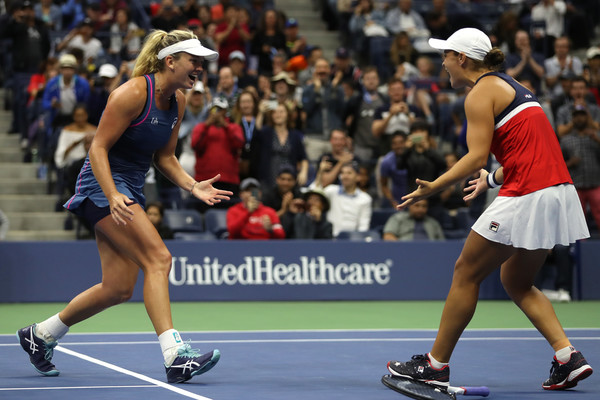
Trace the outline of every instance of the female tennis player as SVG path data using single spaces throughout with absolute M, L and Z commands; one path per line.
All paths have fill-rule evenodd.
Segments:
M 453 185 L 480 171 L 479 178 L 470 182 L 465 200 L 472 199 L 491 187 L 501 186 L 498 196 L 474 224 L 455 266 L 452 283 L 442 315 L 438 333 L 432 349 L 428 354 L 415 356 L 408 362 L 389 361 L 388 368 L 391 374 L 445 386 L 449 384 L 449 361 L 458 340 L 474 314 L 481 282 L 496 268 L 501 267 L 501 281 L 507 293 L 549 343 L 555 351 L 550 377 L 541 386 L 549 391 L 571 388 L 593 372 L 580 352 L 575 350 L 566 335 L 548 299 L 532 284 L 548 253 L 556 244 L 566 245 L 589 236 L 584 215 L 554 132 L 535 96 L 508 75 L 497 72 L 504 60 L 503 51 L 492 47 L 489 39 L 481 30 L 465 28 L 457 31 L 446 40 L 430 39 L 429 45 L 443 51 L 443 66 L 449 72 L 452 88 L 473 87 L 465 100 L 468 152 L 451 169 L 432 182 L 417 179 L 418 189 L 402 198 L 401 208 Z M 503 167 L 489 173 L 483 170 L 491 151 Z
M 71 326 L 131 297 L 140 268 L 144 274 L 144 302 L 162 348 L 168 382 L 183 382 L 212 368 L 219 361 L 220 353 L 216 350 L 201 354 L 182 342 L 179 334 L 173 327 L 168 289 L 168 276 L 171 265 L 171 255 L 144 211 L 145 198 L 142 192 L 146 174 L 152 162 L 174 183 L 210 205 L 228 199 L 231 192 L 214 189 L 212 185 L 220 176 L 199 183 L 183 170 L 174 154 L 180 125 L 185 108 L 185 96 L 179 89 L 191 89 L 202 71 L 203 59 L 217 59 L 217 53 L 202 46 L 197 37 L 187 30 L 166 32 L 158 30 L 149 34 L 136 62 L 131 79 L 113 92 L 109 98 L 87 158 L 77 180 L 76 193 L 65 205 L 67 209 L 89 221 L 94 228 L 102 269 L 102 282 L 79 294 L 59 313 L 40 323 L 23 328 L 17 332 L 22 347 L 29 355 L 33 367 L 43 375 L 54 376 L 60 374 L 51 361 L 54 347 Z

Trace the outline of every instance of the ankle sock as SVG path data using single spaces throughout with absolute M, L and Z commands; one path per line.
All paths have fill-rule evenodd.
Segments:
M 431 354 L 432 353 L 428 353 L 428 355 L 431 365 L 434 369 L 442 369 L 443 367 L 448 365 L 448 363 L 443 363 L 436 360 Z
M 557 360 L 562 363 L 567 363 L 570 359 L 572 351 L 573 352 L 575 352 L 575 348 L 571 346 L 567 346 L 567 347 L 561 349 L 557 351 L 556 351 L 555 355 Z
M 178 348 L 184 344 L 180 336 L 178 331 L 174 329 L 170 329 L 160 334 L 158 338 L 161 348 L 165 362 L 165 366 L 169 367 L 173 362 L 177 356 L 178 352 Z
M 36 324 L 35 331 L 36 336 L 40 337 L 46 342 L 58 341 L 69 331 L 69 327 L 62 322 L 59 317 L 59 314 L 57 314 L 44 321 Z

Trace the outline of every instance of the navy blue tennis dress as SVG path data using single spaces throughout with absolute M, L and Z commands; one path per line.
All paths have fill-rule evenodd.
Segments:
M 175 94 L 171 97 L 169 109 L 164 111 L 158 109 L 155 104 L 154 93 L 155 80 L 153 74 L 144 76 L 147 83 L 147 97 L 143 112 L 131 124 L 108 152 L 108 158 L 113 180 L 118 191 L 145 207 L 145 198 L 143 191 L 146 175 L 152 162 L 154 152 L 167 144 L 178 119 L 178 108 Z M 91 200 L 99 208 L 109 207 L 109 203 L 93 173 L 91 168 L 88 154 L 80 172 L 76 183 L 75 194 L 65 203 L 64 207 L 77 215 L 82 215 L 81 205 L 87 199 Z

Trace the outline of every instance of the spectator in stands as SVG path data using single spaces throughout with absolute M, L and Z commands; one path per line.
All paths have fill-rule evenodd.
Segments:
M 119 8 L 116 12 L 115 22 L 110 26 L 110 43 L 108 52 L 112 57 L 114 64 L 118 65 L 123 61 L 129 61 L 135 59 L 141 48 L 141 39 L 145 33 L 144 29 L 140 29 L 136 23 L 131 20 L 131 13 L 129 9 L 125 8 Z
M 347 102 L 344 117 L 345 123 L 348 127 L 349 136 L 353 139 L 354 152 L 359 158 L 365 162 L 369 162 L 376 159 L 379 155 L 379 146 L 378 136 L 375 136 L 372 130 L 372 126 L 374 119 L 375 111 L 384 105 L 388 100 L 378 93 L 379 81 L 379 76 L 376 68 L 371 66 L 364 69 L 362 80 L 362 90 L 354 96 Z
M 431 37 L 435 38 L 446 39 L 455 31 L 449 20 L 447 12 L 447 5 L 445 0 L 433 0 L 431 4 L 431 9 L 425 13 L 424 18 L 427 28 L 431 33 Z
M 370 196 L 372 200 L 372 208 L 379 207 L 380 202 L 379 195 L 376 184 L 374 184 L 373 164 L 364 162 L 359 164 L 358 171 L 358 176 L 357 187 L 362 191 Z
M 251 40 L 251 35 L 248 26 L 240 22 L 238 15 L 238 8 L 231 4 L 224 6 L 225 19 L 216 26 L 214 39 L 219 49 L 219 67 L 227 66 L 230 53 L 237 50 L 245 53 L 247 42 Z
M 295 94 L 297 83 L 287 72 L 283 71 L 271 78 L 272 86 L 272 91 L 274 95 L 274 100 L 278 103 L 285 104 L 290 112 L 290 127 L 297 129 L 300 129 L 302 124 L 301 117 L 301 104 L 298 104 Z
M 27 120 L 29 124 L 28 147 L 33 145 L 33 141 L 40 138 L 35 138 L 31 131 L 37 129 L 43 121 L 42 97 L 47 83 L 59 73 L 58 62 L 58 58 L 50 57 L 42 63 L 39 73 L 32 75 L 27 88 L 27 92 L 29 96 L 27 103 L 27 111 L 28 115 Z
M 319 156 L 328 150 L 328 140 L 332 129 L 342 129 L 342 117 L 344 106 L 344 94 L 341 85 L 343 74 L 340 70 L 331 81 L 330 76 L 331 69 L 329 63 L 326 59 L 323 58 L 316 61 L 312 81 L 307 86 L 303 88 L 302 99 L 302 108 L 306 115 L 305 119 L 306 123 L 305 135 L 306 151 L 308 156 L 311 161 L 317 160 Z
M 437 220 L 427 215 L 428 209 L 428 199 L 423 199 L 413 203 L 408 207 L 408 211 L 404 211 L 395 213 L 389 218 L 384 227 L 383 232 L 383 240 L 390 241 L 434 240 L 446 240 L 441 226 Z
M 229 239 L 248 239 L 252 240 L 269 239 L 285 239 L 285 233 L 275 210 L 261 203 L 261 185 L 255 178 L 245 178 L 240 185 L 240 194 L 241 202 L 230 207 L 227 212 L 227 226 L 229 234 Z
M 244 135 L 244 145 L 241 152 L 240 159 L 240 178 L 243 179 L 250 176 L 258 176 L 258 172 L 255 169 L 256 162 L 253 163 L 251 157 L 257 153 L 252 147 L 256 142 L 253 138 L 259 134 L 263 121 L 263 114 L 259 114 L 258 109 L 258 99 L 254 92 L 250 90 L 243 90 L 238 97 L 232 112 L 234 122 L 240 126 Z
M 407 135 L 402 131 L 396 131 L 391 137 L 391 150 L 383 156 L 379 165 L 378 184 L 384 199 L 381 206 L 395 208 L 400 202 L 402 196 L 408 193 L 407 186 L 407 173 L 406 169 L 399 167 L 402 163 L 401 158 L 405 150 L 406 139 Z
M 164 207 L 162 203 L 158 202 L 149 202 L 146 206 L 146 213 L 150 221 L 156 229 L 159 235 L 163 240 L 168 239 L 173 239 L 174 235 L 173 231 L 164 223 Z
M 360 82 L 362 75 L 361 69 L 353 63 L 350 53 L 346 47 L 338 47 L 336 50 L 333 62 L 331 66 L 330 75 L 330 79 L 333 80 L 337 78 L 341 73 L 341 82 L 351 82 L 354 89 L 360 89 Z
M 188 21 L 188 26 L 189 24 L 189 20 L 198 18 L 199 8 L 199 4 L 200 3 L 195 0 L 185 0 L 185 2 L 181 8 L 182 14 Z
M 395 66 L 403 65 L 404 63 L 408 63 L 415 66 L 419 53 L 413 46 L 408 35 L 405 31 L 399 31 L 394 37 L 391 43 L 390 48 L 390 60 L 392 61 L 392 65 Z
M 88 135 L 94 136 L 97 126 L 89 123 L 87 109 L 85 104 L 79 104 L 75 106 L 73 113 L 73 122 L 62 128 L 60 132 L 56 149 L 54 155 L 55 164 L 58 169 L 62 169 L 69 166 L 73 162 L 78 161 L 85 158 L 87 154 L 84 143 Z
M 376 109 L 371 127 L 373 136 L 377 138 L 379 143 L 379 150 L 380 154 L 386 154 L 391 148 L 391 141 L 392 135 L 398 132 L 408 133 L 410 129 L 410 124 L 414 121 L 417 111 L 416 107 L 407 105 L 405 98 L 405 86 L 403 81 L 393 76 L 388 83 L 388 102 Z
M 294 234 L 293 238 L 298 239 L 333 239 L 333 225 L 327 219 L 326 213 L 329 209 L 329 201 L 322 189 L 312 188 L 304 193 L 304 203 L 301 211 L 295 214 L 294 223 Z
M 50 40 L 48 30 L 45 23 L 34 16 L 33 4 L 29 1 L 25 1 L 19 5 L 16 5 L 9 20 L 0 27 L 0 39 L 10 39 L 12 46 L 12 92 L 13 96 L 11 132 L 19 133 L 23 141 L 27 136 L 28 122 L 26 109 L 27 99 L 26 90 L 32 75 L 36 73 L 50 52 Z
M 304 202 L 297 184 L 296 173 L 296 167 L 284 164 L 280 166 L 278 174 L 275 181 L 275 185 L 266 189 L 262 197 L 262 201 L 264 205 L 272 208 L 276 211 L 282 226 L 286 234 L 286 238 L 292 238 L 294 234 L 294 217 L 300 210 Z
M 304 54 L 306 50 L 307 44 L 306 38 L 300 35 L 299 34 L 299 30 L 298 21 L 294 18 L 288 18 L 285 23 L 285 27 L 284 31 L 286 42 L 286 53 L 289 58 L 300 55 Z
M 533 34 L 532 42 L 533 40 L 535 50 L 545 55 L 545 57 L 551 57 L 554 53 L 554 41 L 564 35 L 564 29 L 565 15 L 567 10 L 567 6 L 565 2 L 561 0 L 541 0 L 531 8 L 531 22 Z
M 251 54 L 258 58 L 258 73 L 264 73 L 269 74 L 273 73 L 272 56 L 278 52 L 285 52 L 286 48 L 286 37 L 280 24 L 276 10 L 272 9 L 266 11 L 261 18 L 256 32 L 255 32 L 251 42 Z
M 34 10 L 36 18 L 43 21 L 46 25 L 49 30 L 54 31 L 60 32 L 62 29 L 62 16 L 61 9 L 58 5 L 54 4 L 52 0 L 41 0 L 40 2 L 34 5 Z
M 227 100 L 215 96 L 210 106 L 207 118 L 193 129 L 191 143 L 196 155 L 195 176 L 196 181 L 205 180 L 208 176 L 212 177 L 219 173 L 221 174 L 220 180 L 214 183 L 215 187 L 237 193 L 239 182 L 239 156 L 244 143 L 243 133 L 239 125 L 231 122 L 226 115 L 228 107 Z
M 418 72 L 418 76 L 410 82 L 412 92 L 414 93 L 413 100 L 414 105 L 420 110 L 429 124 L 433 126 L 436 122 L 435 114 L 436 110 L 436 100 L 441 89 L 441 80 L 435 74 L 435 66 L 431 58 L 425 55 L 420 55 L 417 60 L 416 65 Z
M 595 46 L 588 49 L 586 53 L 587 62 L 584 68 L 583 75 L 589 85 L 590 90 L 596 98 L 596 102 L 600 105 L 600 47 Z
M 191 90 L 186 93 L 186 107 L 179 130 L 178 145 L 181 151 L 176 151 L 180 163 L 186 172 L 192 176 L 195 176 L 196 155 L 194 150 L 191 145 L 193 128 L 205 121 L 208 114 L 209 107 L 212 100 L 210 92 L 201 81 L 197 81 Z
M 94 37 L 95 32 L 92 20 L 87 18 L 80 23 L 78 27 L 70 31 L 56 47 L 57 52 L 68 51 L 75 48 L 83 49 L 84 66 L 94 65 L 97 59 L 104 54 L 103 46 L 99 39 Z
M 178 28 L 178 26 L 186 20 L 182 15 L 180 9 L 175 5 L 173 0 L 161 0 L 160 7 L 157 14 L 151 19 L 151 24 L 154 29 L 161 30 L 168 32 Z
M 582 107 L 586 108 L 589 115 L 588 123 L 591 128 L 598 130 L 600 129 L 600 108 L 595 101 L 594 96 L 589 97 L 588 83 L 582 76 L 573 78 L 571 85 L 570 95 L 571 99 L 567 100 L 566 103 L 558 108 L 556 118 L 556 130 L 559 137 L 564 136 L 573 129 L 573 124 L 572 113 L 576 107 Z
M 385 20 L 385 26 L 389 32 L 395 35 L 402 31 L 406 32 L 419 52 L 421 48 L 427 49 L 428 47 L 425 41 L 430 35 L 429 31 L 423 17 L 416 11 L 412 9 L 412 0 L 398 0 L 397 6 L 392 8 L 386 13 Z
M 559 81 L 559 76 L 580 76 L 583 72 L 583 65 L 580 59 L 576 56 L 570 54 L 570 41 L 568 37 L 564 36 L 557 38 L 554 42 L 554 55 L 550 58 L 544 59 L 545 79 L 546 87 L 554 96 L 562 94 L 563 88 Z
M 589 208 L 597 226 L 600 227 L 600 128 L 597 123 L 593 123 L 586 107 L 582 105 L 575 105 L 572 112 L 571 130 L 561 138 L 561 145 L 567 166 L 585 212 Z
M 243 52 L 237 50 L 230 53 L 229 58 L 229 67 L 233 75 L 235 83 L 238 89 L 243 89 L 249 86 L 257 86 L 257 80 L 256 76 L 247 74 L 246 71 L 246 58 Z
M 542 53 L 536 52 L 531 48 L 530 38 L 528 33 L 523 30 L 519 30 L 515 35 L 515 52 L 508 53 L 506 56 L 506 73 L 516 79 L 525 78 L 530 79 L 537 92 L 541 94 L 541 85 L 545 72 L 543 65 L 545 57 Z
M 117 21 L 117 14 L 119 10 L 128 8 L 127 2 L 124 0 L 100 0 L 99 5 L 100 5 L 101 19 L 104 23 L 104 24 L 109 26 Z
M 10 226 L 10 223 L 8 218 L 4 212 L 0 209 L 0 241 L 1 241 L 5 240 Z
M 86 103 L 90 95 L 90 89 L 88 81 L 75 73 L 78 66 L 75 57 L 70 54 L 65 54 L 59 58 L 59 67 L 60 73 L 48 82 L 45 88 L 42 100 L 42 106 L 48 117 L 46 125 L 48 132 L 47 137 L 50 141 L 44 150 L 42 159 L 46 160 L 46 156 L 51 156 L 54 148 L 54 144 L 60 128 L 72 122 L 72 116 L 76 104 L 81 103 Z
M 385 13 L 380 9 L 376 9 L 373 0 L 358 0 L 358 4 L 354 7 L 353 14 L 349 22 L 349 30 L 352 37 L 353 50 L 358 58 L 364 63 L 368 62 L 368 56 L 369 44 L 368 39 L 372 36 L 387 36 L 385 24 Z
M 70 30 L 76 27 L 89 15 L 90 11 L 96 10 L 99 20 L 100 14 L 100 7 L 98 3 L 93 3 L 89 4 L 86 8 L 84 8 L 85 4 L 82 2 L 77 0 L 67 0 L 62 4 L 61 9 L 63 20 L 63 29 Z M 100 28 L 97 25 L 96 28 Z
M 342 231 L 356 231 L 363 232 L 369 229 L 372 212 L 372 199 L 369 195 L 358 188 L 358 166 L 353 163 L 347 163 L 342 166 L 340 174 L 340 184 L 331 184 L 323 188 L 323 190 L 330 203 L 330 209 L 327 215 L 327 219 L 333 226 L 333 236 L 335 237 Z M 315 181 L 311 187 L 322 188 L 319 172 Z M 323 166 L 319 170 L 326 170 Z
M 344 130 L 336 129 L 331 132 L 330 140 L 331 152 L 327 152 L 321 155 L 317 164 L 319 168 L 318 173 L 320 173 L 321 185 L 325 187 L 333 183 L 339 184 L 339 175 L 343 165 L 353 162 L 359 164 L 360 160 L 352 151 L 351 140 Z
M 313 46 L 311 45 L 307 48 L 305 57 L 306 59 L 307 67 L 303 70 L 298 73 L 298 77 L 299 85 L 303 87 L 307 85 L 313 79 L 315 66 L 316 61 L 323 58 L 323 53 L 322 48 L 318 46 Z
M 231 108 L 235 103 L 241 91 L 236 82 L 231 68 L 227 66 L 223 67 L 219 70 L 219 77 L 215 92 L 213 97 L 218 97 L 227 100 L 229 107 L 227 111 L 227 115 L 230 116 Z
M 468 206 L 468 204 L 463 199 L 466 194 L 464 190 L 467 180 L 462 182 L 459 182 L 454 185 L 448 187 L 440 193 L 441 202 L 444 209 L 451 211 Z M 447 167 L 446 171 L 453 167 L 458 161 L 460 157 L 456 152 L 448 152 L 443 155 L 446 161 Z
M 118 87 L 121 83 L 120 79 L 118 79 L 118 70 L 114 65 L 106 63 L 100 66 L 98 73 L 98 77 L 94 80 L 93 85 L 90 89 L 90 95 L 87 102 L 87 106 L 90 124 L 98 125 L 103 112 L 108 100 L 109 94 Z
M 443 173 L 447 167 L 446 161 L 433 146 L 434 142 L 430 136 L 430 126 L 426 121 L 420 120 L 416 120 L 411 126 L 410 132 L 406 144 L 406 149 L 400 160 L 399 168 L 407 170 L 407 180 L 409 193 L 417 189 L 416 178 L 429 181 L 433 181 Z M 440 215 L 442 211 L 439 193 L 429 197 L 429 205 L 428 209 L 430 214 L 440 221 Z
M 490 34 L 490 39 L 493 46 L 498 47 L 506 54 L 510 53 L 514 53 L 516 49 L 514 44 L 516 33 L 519 29 L 519 16 L 512 10 L 507 10 L 500 15 L 495 24 Z
M 256 171 L 263 187 L 267 188 L 275 184 L 275 179 L 278 173 L 280 166 L 286 164 L 296 167 L 298 185 L 303 186 L 307 183 L 309 165 L 304 147 L 302 133 L 297 130 L 289 128 L 289 123 L 290 112 L 285 104 L 277 104 L 269 113 L 267 117 L 269 123 L 264 127 L 260 133 L 253 138 L 255 142 L 252 146 L 252 151 L 256 151 L 256 155 L 251 156 L 252 160 L 256 160 L 256 164 L 250 168 Z

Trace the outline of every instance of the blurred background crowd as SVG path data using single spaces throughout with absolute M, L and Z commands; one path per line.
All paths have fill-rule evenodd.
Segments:
M 439 240 L 466 237 L 471 224 L 497 191 L 465 204 L 462 183 L 396 214 L 395 208 L 403 195 L 415 189 L 415 178 L 433 180 L 466 154 L 464 103 L 467 89 L 452 90 L 438 54 L 426 44 L 429 37 L 444 39 L 461 27 L 477 27 L 489 35 L 493 44 L 506 53 L 505 71 L 535 92 L 555 129 L 593 232 L 600 223 L 600 47 L 596 47 L 600 12 L 600 2 L 595 0 L 305 0 L 307 9 L 320 14 L 328 31 L 336 32 L 340 45 L 328 56 L 317 42 L 307 40 L 297 16 L 287 12 L 284 0 L 24 0 L 0 0 L 0 82 L 4 90 L 5 106 L 12 111 L 11 134 L 19 135 L 24 161 L 38 164 L 38 178 L 47 180 L 49 193 L 57 194 L 57 211 L 74 190 L 75 182 L 111 91 L 127 80 L 146 34 L 152 30 L 190 29 L 206 47 L 219 51 L 219 59 L 205 65 L 203 75 L 188 93 L 177 153 L 182 165 L 198 181 L 222 174 L 218 187 L 234 191 L 233 199 L 210 210 L 151 169 L 147 179 L 148 210 L 164 238 L 299 239 L 365 238 L 375 240 Z M 65 228 L 82 223 L 68 219 Z

